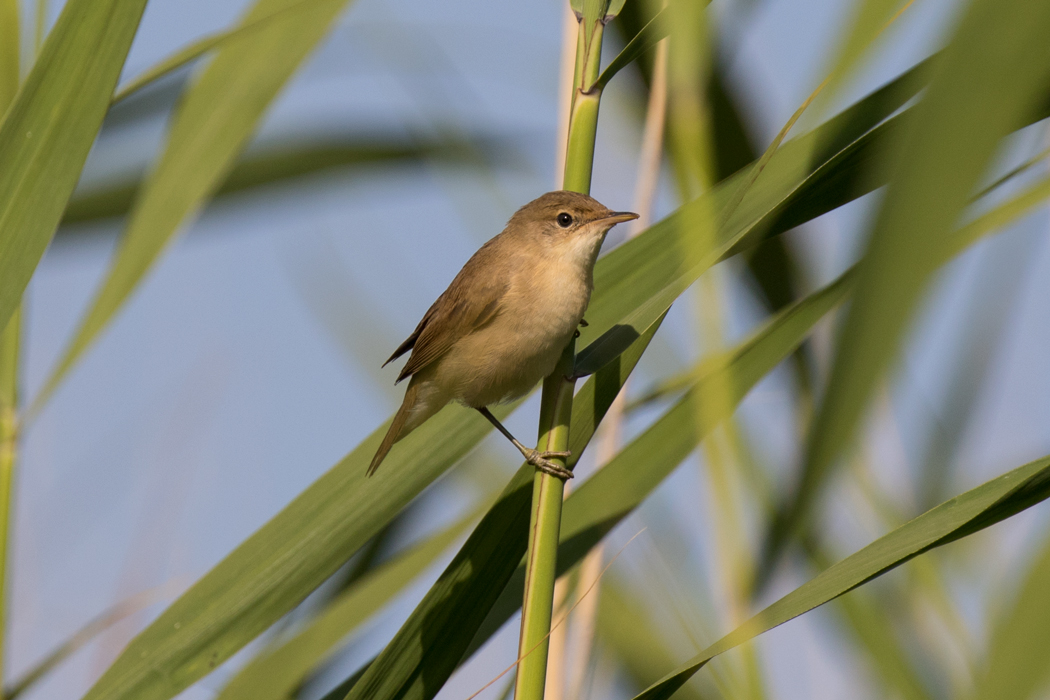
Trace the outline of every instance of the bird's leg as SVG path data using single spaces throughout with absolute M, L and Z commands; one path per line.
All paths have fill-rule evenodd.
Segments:
M 541 471 L 564 480 L 573 478 L 573 473 L 549 461 L 550 457 L 568 458 L 572 453 L 567 451 L 552 451 L 542 452 L 526 447 L 516 439 L 486 407 L 475 407 L 479 412 L 522 453 L 528 463 L 534 466 Z

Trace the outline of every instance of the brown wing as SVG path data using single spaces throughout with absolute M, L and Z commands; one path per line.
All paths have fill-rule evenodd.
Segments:
M 500 262 L 491 252 L 490 246 L 486 245 L 472 257 L 445 291 L 430 308 L 414 331 L 395 351 L 387 363 L 412 350 L 412 354 L 397 378 L 397 383 L 418 372 L 442 356 L 458 339 L 490 322 L 499 312 L 502 299 L 507 289 L 507 276 Z

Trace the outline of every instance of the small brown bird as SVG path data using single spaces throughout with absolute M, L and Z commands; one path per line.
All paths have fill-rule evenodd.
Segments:
M 551 372 L 583 319 L 593 287 L 593 269 L 604 237 L 615 224 L 638 218 L 636 213 L 611 211 L 589 196 L 569 191 L 556 191 L 545 194 L 517 210 L 502 233 L 488 241 L 472 257 L 427 312 L 410 337 L 398 347 L 384 365 L 412 351 L 396 382 L 411 377 L 404 400 L 368 469 L 369 476 L 375 472 L 393 445 L 453 400 L 476 409 L 519 449 L 528 462 L 541 470 L 566 479 L 573 474 L 549 461 L 549 457 L 568 457 L 568 452 L 539 452 L 524 446 L 488 411 L 487 406 L 522 397 Z

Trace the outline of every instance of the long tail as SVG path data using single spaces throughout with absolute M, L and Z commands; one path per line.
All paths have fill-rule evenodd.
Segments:
M 396 414 L 391 425 L 382 441 L 367 470 L 367 476 L 372 476 L 378 468 L 394 444 L 412 429 L 405 430 L 408 419 L 416 403 L 418 391 L 418 384 L 413 380 L 407 388 L 403 402 Z

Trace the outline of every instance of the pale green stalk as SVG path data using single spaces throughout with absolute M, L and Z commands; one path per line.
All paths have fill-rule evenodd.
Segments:
M 34 53 L 39 54 L 45 38 L 48 9 L 48 4 L 47 0 L 36 0 L 36 12 L 34 28 Z
M 0 0 L 0 122 L 2 122 L 4 113 L 14 99 L 19 85 L 20 71 L 19 0 Z
M 580 24 L 571 6 L 565 5 L 562 25 L 562 51 L 559 71 L 558 102 L 558 129 L 556 135 L 555 160 L 555 172 L 556 188 L 562 190 L 569 128 L 569 121 L 577 77 L 576 72 L 577 37 L 579 32 Z M 564 700 L 566 687 L 568 619 L 553 628 L 549 637 L 545 686 L 545 700 Z M 570 598 L 574 588 L 572 572 L 567 572 L 555 581 L 552 615 L 567 615 L 570 608 Z M 568 497 L 571 490 L 571 483 L 566 483 L 563 492 L 563 499 Z
M 21 313 L 17 309 L 0 336 L 0 700 L 4 695 L 2 685 L 6 647 L 7 609 L 7 553 L 10 534 L 12 491 L 18 436 L 17 409 L 18 368 L 21 322 Z M 0 0 L 0 121 L 17 93 L 20 75 L 19 63 L 20 39 L 19 11 L 18 0 Z
M 534 481 L 519 647 L 519 663 L 515 686 L 515 700 L 541 700 L 544 695 L 549 639 L 553 609 L 557 549 L 559 540 L 564 483 L 558 478 L 537 470 Z M 599 74 L 606 2 L 592 2 L 588 0 L 578 36 L 574 89 L 569 123 L 563 189 L 588 193 L 590 188 L 600 91 L 585 89 L 593 85 Z M 576 344 L 573 340 L 565 350 L 553 374 L 543 382 L 538 449 L 542 451 L 565 451 L 568 447 L 574 385 L 573 368 Z M 555 461 L 565 466 L 563 459 Z
M 16 310 L 0 338 L 0 679 L 3 675 L 7 621 L 7 565 L 10 534 L 12 490 L 16 460 L 18 433 L 17 412 L 17 387 L 21 321 L 21 312 Z M 0 689 L 0 699 L 4 693 Z
M 667 106 L 667 79 L 668 43 L 666 39 L 657 44 L 653 65 L 650 91 L 639 158 L 638 174 L 632 210 L 639 214 L 638 220 L 632 222 L 628 234 L 628 239 L 635 237 L 650 226 L 662 159 Z M 587 591 L 586 598 L 580 599 L 572 619 L 573 627 L 572 647 L 576 655 L 570 678 L 567 697 L 571 699 L 586 697 L 585 684 L 590 671 L 600 594 L 600 579 L 604 557 L 604 544 L 599 544 L 590 551 L 579 568 L 578 590 Z M 597 447 L 596 461 L 600 468 L 612 460 L 620 449 L 628 379 L 605 415 L 601 439 Z
M 669 125 L 672 141 L 678 152 L 680 189 L 686 202 L 693 200 L 714 187 L 714 136 L 709 107 L 703 87 L 709 82 L 711 53 L 707 10 L 703 5 L 676 3 L 670 8 L 671 20 L 669 82 L 671 95 Z M 741 462 L 733 447 L 733 425 L 731 418 L 712 432 L 702 444 L 710 490 L 709 501 L 715 526 L 713 532 L 719 564 L 718 569 L 732 627 L 740 626 L 749 616 L 747 587 L 751 578 L 748 543 L 741 536 L 745 519 L 741 507 L 741 488 L 732 467 Z M 715 268 L 702 276 L 697 287 L 698 324 L 708 353 L 723 351 L 725 323 L 722 314 L 721 270 Z M 741 655 L 742 669 L 732 672 L 732 694 L 756 700 L 764 697 L 757 651 L 753 645 L 744 645 Z M 715 416 L 732 416 L 732 376 L 727 374 L 702 394 L 697 404 L 697 422 L 705 425 Z M 720 220 L 725 223 L 728 215 L 718 216 L 711 206 L 697 210 L 683 221 L 684 226 L 707 245 L 713 246 Z

